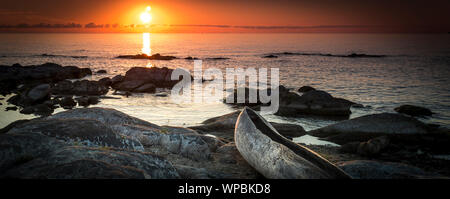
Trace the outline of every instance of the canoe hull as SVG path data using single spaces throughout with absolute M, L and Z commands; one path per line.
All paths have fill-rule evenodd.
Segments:
M 235 133 L 235 143 L 238 150 L 250 165 L 267 178 L 282 179 L 317 179 L 340 178 L 350 178 L 347 174 L 314 152 L 306 148 L 294 143 L 280 135 L 271 125 L 255 112 L 249 108 L 245 108 L 240 114 L 236 124 Z

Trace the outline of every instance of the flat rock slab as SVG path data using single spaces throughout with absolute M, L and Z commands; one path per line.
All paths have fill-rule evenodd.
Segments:
M 88 146 L 99 146 L 110 147 L 134 150 L 144 150 L 142 144 L 138 141 L 119 134 L 114 131 L 110 128 L 97 120 L 89 119 L 37 119 L 17 126 L 8 131 L 8 134 L 23 133 L 38 133 L 74 144 L 80 144 Z
M 384 135 L 392 135 L 396 134 L 401 135 L 409 135 L 426 134 L 431 130 L 429 126 L 411 117 L 404 116 L 399 114 L 387 113 L 368 115 L 344 121 L 308 132 L 308 134 L 325 139 L 326 140 L 340 144 L 356 141 L 367 141 L 368 139 Z

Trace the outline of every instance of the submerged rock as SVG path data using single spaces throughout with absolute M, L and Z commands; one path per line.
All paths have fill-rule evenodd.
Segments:
M 426 108 L 421 107 L 412 105 L 404 105 L 394 108 L 395 111 L 401 113 L 402 113 L 413 116 L 430 116 L 433 114 L 432 111 Z
M 303 86 L 299 88 L 298 91 L 298 92 L 305 93 L 313 90 L 317 90 L 316 89 L 310 86 Z
M 210 58 L 205 58 L 205 60 L 227 60 L 231 58 L 223 57 L 212 57 Z
M 128 59 L 141 59 L 158 60 L 172 60 L 177 58 L 174 56 L 163 56 L 158 53 L 150 56 L 146 54 L 128 55 L 120 55 L 115 58 Z
M 187 57 L 186 57 L 183 59 L 190 60 L 198 60 L 198 58 L 189 56 Z
M 265 55 L 267 56 L 263 56 L 263 58 L 278 58 L 278 56 L 274 55 Z

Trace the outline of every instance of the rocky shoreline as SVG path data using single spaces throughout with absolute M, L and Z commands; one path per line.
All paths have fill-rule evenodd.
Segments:
M 250 103 L 247 96 L 245 103 L 230 104 L 240 109 L 232 113 L 208 119 L 198 126 L 188 127 L 160 126 L 125 114 L 114 109 L 98 108 L 86 108 L 92 104 L 97 104 L 110 89 L 130 94 L 139 92 L 154 93 L 157 88 L 172 88 L 178 81 L 169 80 L 173 69 L 133 67 L 124 75 L 92 81 L 79 79 L 93 74 L 90 69 L 48 63 L 36 66 L 0 66 L 1 95 L 16 94 L 8 99 L 8 103 L 17 106 L 21 113 L 40 115 L 44 117 L 28 120 L 21 120 L 14 122 L 0 130 L 0 178 L 142 178 L 146 179 L 177 178 L 195 179 L 226 178 L 261 178 L 268 177 L 266 167 L 251 166 L 256 161 L 249 161 L 250 153 L 256 153 L 260 151 L 240 151 L 236 145 L 236 125 L 244 107 L 258 108 L 262 103 Z M 434 125 L 426 124 L 411 116 L 428 116 L 433 113 L 425 108 L 408 105 L 396 108 L 397 113 L 385 113 L 368 115 L 348 120 L 350 108 L 363 106 L 348 100 L 334 97 L 324 91 L 317 90 L 311 87 L 303 87 L 296 91 L 280 86 L 280 111 L 276 114 L 288 117 L 307 117 L 311 116 L 338 117 L 344 116 L 343 120 L 335 124 L 307 132 L 299 125 L 269 122 L 267 125 L 284 139 L 283 144 L 292 145 L 290 139 L 308 134 L 340 145 L 299 145 L 313 151 L 312 155 L 322 158 L 346 173 L 349 177 L 366 179 L 381 178 L 448 178 L 450 174 L 450 130 Z M 58 106 L 68 110 L 53 115 L 53 110 Z M 301 175 L 301 178 L 315 178 L 316 175 Z M 282 175 L 287 178 L 296 178 L 298 175 Z M 256 129 L 263 128 L 256 122 Z M 78 105 L 84 108 L 72 109 Z M 232 94 L 229 98 L 237 98 Z M 249 88 L 245 88 L 248 94 Z
M 0 178 L 164 178 L 262 178 L 261 174 L 250 166 L 237 149 L 232 135 L 220 137 L 227 132 L 217 133 L 217 126 L 228 127 L 235 118 L 235 112 L 206 122 L 205 126 L 187 128 L 156 125 L 127 115 L 113 109 L 97 108 L 80 108 L 55 114 L 51 116 L 13 123 L 0 131 L 0 155 L 2 159 L 0 168 L 3 172 Z M 428 145 L 418 143 L 412 151 L 392 151 L 392 146 L 388 145 L 380 150 L 378 154 L 369 154 L 348 150 L 347 144 L 339 147 L 325 145 L 304 145 L 340 168 L 354 178 L 445 178 L 449 176 L 449 160 L 434 157 L 438 151 L 427 150 Z M 434 144 L 443 147 L 441 152 L 448 152 L 448 132 L 442 132 L 445 140 Z M 403 144 L 407 148 L 412 146 L 407 143 L 390 142 L 397 145 Z M 371 146 L 366 148 L 375 148 L 379 147 L 370 140 Z M 280 124 L 276 128 L 283 132 L 284 125 Z M 314 131 L 305 133 L 314 135 Z M 361 143 L 358 147 L 364 147 Z M 305 134 L 301 132 L 297 135 Z

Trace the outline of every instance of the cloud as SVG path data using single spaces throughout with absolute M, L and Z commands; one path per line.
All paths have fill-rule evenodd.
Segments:
M 22 24 L 12 25 L 0 25 L 0 28 L 82 28 L 82 26 L 83 25 L 74 23 L 60 24 L 52 24 L 44 23 L 34 24 L 20 23 Z

